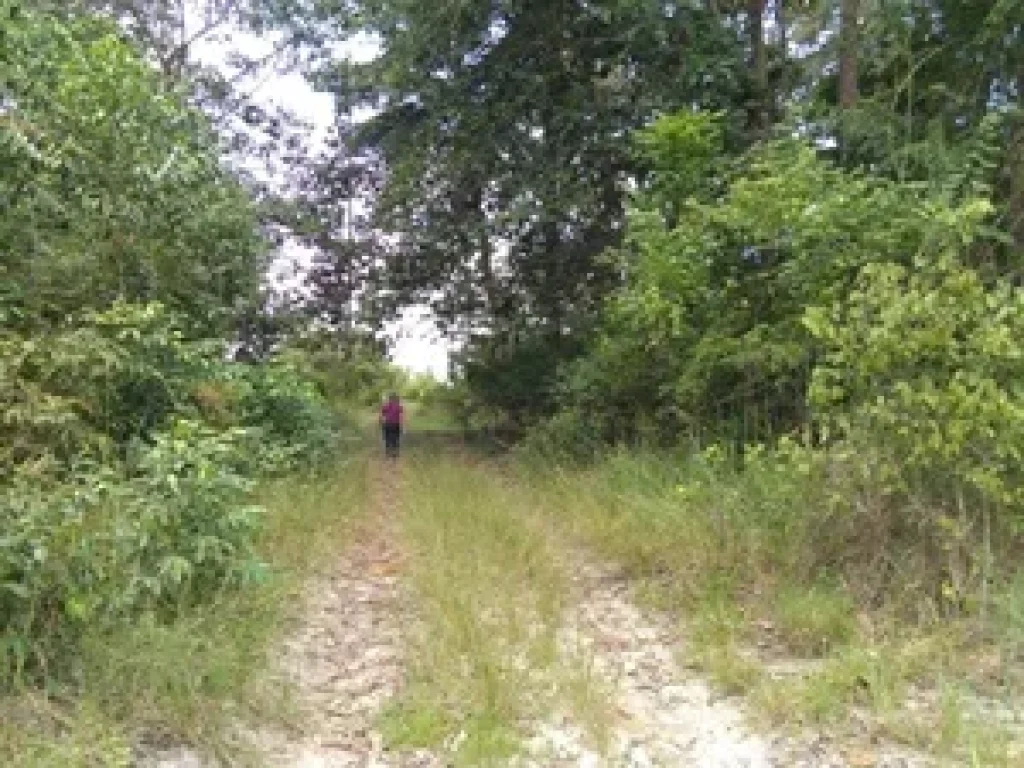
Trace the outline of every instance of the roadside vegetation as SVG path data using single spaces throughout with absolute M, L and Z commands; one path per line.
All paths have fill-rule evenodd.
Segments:
M 647 607 L 676 615 L 688 639 L 680 662 L 706 675 L 724 695 L 742 696 L 767 728 L 825 728 L 833 737 L 870 735 L 899 742 L 967 765 L 1016 765 L 1023 745 L 1017 717 L 1020 711 L 1021 581 L 1014 574 L 1013 546 L 996 548 L 1002 566 L 995 571 L 987 607 L 957 599 L 945 580 L 960 565 L 964 543 L 939 527 L 932 542 L 923 542 L 922 521 L 906 518 L 906 508 L 873 507 L 870 518 L 847 504 L 853 493 L 834 458 L 792 446 L 783 451 L 748 452 L 742 468 L 720 451 L 685 456 L 618 451 L 592 467 L 555 470 L 528 460 L 522 483 L 532 488 L 535 502 L 564 533 L 624 568 Z
M 128 766 L 139 749 L 190 747 L 227 760 L 229 765 L 263 764 L 245 737 L 246 729 L 287 728 L 297 724 L 287 682 L 271 676 L 275 647 L 298 617 L 306 583 L 347 540 L 347 533 L 365 509 L 365 457 L 363 453 L 330 466 L 330 475 L 312 476 L 302 474 L 269 483 L 256 491 L 251 501 L 261 507 L 261 525 L 252 542 L 253 553 L 259 560 L 264 575 L 245 587 L 221 590 L 203 603 L 164 619 L 145 613 L 129 622 L 84 627 L 76 645 L 74 678 L 51 680 L 42 688 L 22 682 L 0 698 L 0 758 L 6 766 L 32 768 L 43 766 Z
M 188 104 L 186 90 L 164 80 L 110 22 L 85 14 L 63 18 L 4 2 L 0 129 L 0 198 L 5 201 L 0 223 L 0 763 L 12 766 L 126 765 L 139 743 L 193 743 L 217 752 L 236 726 L 273 709 L 280 692 L 260 693 L 269 650 L 291 611 L 301 581 L 325 550 L 343 540 L 343 524 L 362 506 L 363 456 L 342 439 L 356 429 L 338 417 L 301 348 L 235 363 L 232 350 L 250 348 L 243 329 L 263 300 L 259 289 L 270 251 L 260 233 L 252 195 L 221 165 L 220 146 L 207 119 Z

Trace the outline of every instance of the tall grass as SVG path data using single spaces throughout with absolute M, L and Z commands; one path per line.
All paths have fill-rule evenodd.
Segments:
M 383 731 L 394 746 L 445 746 L 458 765 L 479 765 L 517 753 L 527 723 L 544 717 L 561 697 L 572 697 L 576 703 L 588 701 L 587 679 L 560 657 L 557 640 L 567 588 L 558 553 L 551 550 L 545 536 L 526 522 L 529 511 L 525 490 L 502 477 L 493 466 L 451 457 L 429 458 L 421 454 L 412 458 L 404 474 L 402 517 L 411 562 L 410 581 L 420 624 L 410 631 L 407 687 L 383 716 Z
M 926 704 L 951 681 L 1012 709 L 1021 703 L 1005 701 L 1013 681 L 1021 679 L 1012 655 L 1022 646 L 1020 614 L 1024 581 L 1006 582 L 988 624 L 943 609 L 942 595 L 923 587 L 935 577 L 931 532 L 898 519 L 899 509 L 858 508 L 853 493 L 835 465 L 805 462 L 806 455 L 752 451 L 741 469 L 721 456 L 647 455 L 623 450 L 587 469 L 560 470 L 524 461 L 523 478 L 556 525 L 603 556 L 621 563 L 651 602 L 682 617 L 690 630 L 689 661 L 701 667 L 727 693 L 749 693 L 776 724 L 828 723 L 839 729 L 853 710 L 868 708 L 881 732 L 967 760 L 978 737 L 980 711 L 965 704 L 962 724 L 929 741 L 920 735 L 938 733 L 926 724 L 944 717 L 939 709 Z M 904 728 L 903 705 L 915 694 L 920 701 L 917 729 Z M 1012 764 L 1012 748 L 987 750 L 986 765 Z M 990 659 L 987 674 L 979 673 L 978 655 Z
M 140 740 L 162 744 L 186 744 L 211 754 L 231 754 L 233 766 L 253 758 L 232 734 L 247 723 L 288 720 L 290 712 L 279 685 L 268 680 L 269 651 L 295 613 L 303 583 L 337 547 L 343 546 L 346 528 L 362 508 L 366 487 L 365 458 L 359 457 L 331 469 L 328 476 L 295 476 L 264 487 L 258 499 L 266 511 L 258 549 L 268 567 L 264 580 L 243 591 L 225 593 L 212 603 L 168 625 L 146 618 L 132 626 L 83 638 L 83 653 L 75 688 L 43 694 L 26 692 L 0 701 L 0 764 L 14 768 L 54 765 L 62 768 L 129 765 L 130 746 Z

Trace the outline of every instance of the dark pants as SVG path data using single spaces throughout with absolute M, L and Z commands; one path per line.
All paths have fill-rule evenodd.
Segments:
M 401 426 L 398 424 L 389 424 L 385 423 L 382 427 L 386 456 L 398 457 L 401 432 Z

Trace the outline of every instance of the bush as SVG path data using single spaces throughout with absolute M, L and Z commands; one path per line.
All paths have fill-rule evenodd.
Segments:
M 775 602 L 774 613 L 777 620 L 777 627 L 783 641 L 793 652 L 806 656 L 824 655 L 844 645 L 854 637 L 856 627 L 852 602 L 848 594 L 816 583 L 809 588 L 789 587 L 780 590 Z
M 294 362 L 271 361 L 258 366 L 234 366 L 223 375 L 228 382 L 235 410 L 233 422 L 241 426 L 258 427 L 264 440 L 253 449 L 262 457 L 263 472 L 277 472 L 296 467 L 315 465 L 323 461 L 336 446 L 339 427 L 338 417 L 312 381 Z
M 521 447 L 524 454 L 545 461 L 551 460 L 588 463 L 592 461 L 605 452 L 607 447 L 598 423 L 577 409 L 565 409 L 534 427 L 529 431 Z
M 251 551 L 251 541 L 259 521 L 259 509 L 245 504 L 252 484 L 230 468 L 232 455 L 238 450 L 234 433 L 218 433 L 191 422 L 177 422 L 169 432 L 157 435 L 153 446 L 142 450 L 127 473 L 105 465 L 78 468 L 65 482 L 48 482 L 22 472 L 0 492 L 5 513 L 0 530 L 0 638 L 3 650 L 0 674 L 8 682 L 28 671 L 47 676 L 68 672 L 62 666 L 71 663 L 76 640 L 84 626 L 106 626 L 147 613 L 165 620 L 227 588 L 259 577 L 261 570 Z
M 0 336 L 0 404 L 7 415 L 0 430 L 6 450 L 0 456 L 0 469 L 10 471 L 18 464 L 51 459 L 63 464 L 87 454 L 96 459 L 137 439 L 147 439 L 152 431 L 163 426 L 171 413 L 185 404 L 187 384 L 215 359 L 213 350 L 185 342 L 175 319 L 159 303 L 141 306 L 119 303 L 104 312 L 90 312 L 28 336 L 10 333 Z
M 119 305 L 71 319 L 31 338 L 11 333 L 0 339 L 0 402 L 8 413 L 1 430 L 7 450 L 0 455 L 0 501 L 6 513 L 0 520 L 0 679 L 9 682 L 24 675 L 65 677 L 74 668 L 76 641 L 86 626 L 95 631 L 146 614 L 163 623 L 224 590 L 260 576 L 250 547 L 259 522 L 259 510 L 248 503 L 253 479 L 322 462 L 337 446 L 338 421 L 307 374 L 296 362 L 276 361 L 254 366 L 225 362 L 222 343 L 186 339 L 176 319 L 159 305 Z
M 871 443 L 888 456 L 888 472 L 876 478 L 893 493 L 927 493 L 941 504 L 952 501 L 958 490 L 969 493 L 974 499 L 1021 515 L 1024 505 L 1021 463 L 1024 458 L 1024 361 L 1019 342 L 1024 335 L 1024 290 L 1001 281 L 988 286 L 976 271 L 951 257 L 935 259 L 919 258 L 912 269 L 894 265 L 866 267 L 851 295 L 830 310 L 809 311 L 806 322 L 825 347 L 826 356 L 815 373 L 811 396 L 821 416 L 856 445 Z M 962 212 L 966 227 L 986 210 Z

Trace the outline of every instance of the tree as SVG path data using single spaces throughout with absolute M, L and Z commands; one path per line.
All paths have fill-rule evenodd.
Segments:
M 764 26 L 765 0 L 747 0 L 746 7 L 750 51 L 751 85 L 752 90 L 750 116 L 750 128 L 756 133 L 761 133 L 768 127 L 770 98 L 768 83 Z
M 839 94 L 838 101 L 840 108 L 846 109 L 855 106 L 859 96 L 858 74 L 859 16 L 860 0 L 842 0 L 841 13 L 839 68 Z
M 923 195 L 921 186 L 836 168 L 831 161 L 806 143 L 787 138 L 758 144 L 736 161 L 722 151 L 722 129 L 706 114 L 687 112 L 661 119 L 638 137 L 655 173 L 647 192 L 635 200 L 620 264 L 628 283 L 606 301 L 601 322 L 584 356 L 563 370 L 559 397 L 564 408 L 587 413 L 607 440 L 634 439 L 641 424 L 658 424 L 664 438 L 677 439 L 682 430 L 701 440 L 764 441 L 807 424 L 806 387 L 820 360 L 819 344 L 803 324 L 810 308 L 844 303 L 862 271 L 879 264 L 906 271 L 912 266 L 912 257 L 933 258 L 981 236 L 991 205 L 968 186 L 953 185 Z
M 606 0 L 585 6 L 567 1 L 508 0 L 497 4 L 468 0 L 438 9 L 415 2 L 364 3 L 352 14 L 352 28 L 380 36 L 383 54 L 369 65 L 340 65 L 326 75 L 347 108 L 370 105 L 381 109 L 354 137 L 355 147 L 378 158 L 386 169 L 386 183 L 375 205 L 374 228 L 391 242 L 379 285 L 393 292 L 393 304 L 431 299 L 443 317 L 466 328 L 487 327 L 490 334 L 534 322 L 549 328 L 570 327 L 590 313 L 616 279 L 599 257 L 621 234 L 625 185 L 643 171 L 621 139 L 660 111 L 696 100 L 712 108 L 730 105 L 742 48 L 720 17 L 686 4 Z
M 4 214 L 0 217 L 0 248 L 5 285 L 0 304 L 10 319 L 52 322 L 88 308 L 104 308 L 117 298 L 140 302 L 159 300 L 190 318 L 198 329 L 225 328 L 238 311 L 258 300 L 267 251 L 257 227 L 256 209 L 243 189 L 222 167 L 217 139 L 202 114 L 186 106 L 183 92 L 170 86 L 122 40 L 111 25 L 95 18 L 75 18 L 65 22 L 7 5 L 2 28 L 4 44 L 0 50 L 0 91 L 5 109 L 0 116 L 0 161 L 6 170 L 0 186 Z
M 248 72 L 275 59 L 299 59 L 305 46 L 311 46 L 322 40 L 313 3 L 302 0 L 43 0 L 35 5 L 66 19 L 83 14 L 101 14 L 114 20 L 159 67 L 166 76 L 180 80 L 197 70 L 191 50 L 198 44 L 213 38 L 226 37 L 238 30 L 262 33 L 276 32 L 281 35 L 269 57 L 252 58 L 236 52 L 235 65 L 243 72 Z

